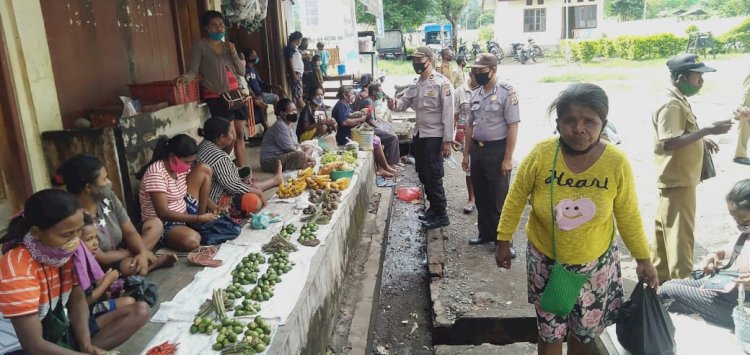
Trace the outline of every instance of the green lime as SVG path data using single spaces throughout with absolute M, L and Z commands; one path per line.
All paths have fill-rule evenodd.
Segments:
M 223 349 L 224 347 L 223 343 L 219 342 L 213 344 L 212 349 L 218 351 Z

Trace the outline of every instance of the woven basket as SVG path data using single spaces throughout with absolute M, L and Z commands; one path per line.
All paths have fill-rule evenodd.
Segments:
M 738 285 L 738 305 L 734 309 L 732 315 L 735 326 L 735 334 L 739 340 L 746 343 L 750 343 L 750 314 L 748 314 L 748 311 L 744 305 L 745 297 L 745 291 L 743 285 Z
M 373 151 L 373 141 L 374 131 L 371 129 L 367 130 L 363 130 L 358 127 L 351 130 L 352 140 L 359 144 L 359 149 L 365 151 Z

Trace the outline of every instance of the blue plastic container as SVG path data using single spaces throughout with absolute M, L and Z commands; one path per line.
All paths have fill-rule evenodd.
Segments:
M 346 67 L 345 64 L 338 64 L 337 67 L 338 75 L 342 76 L 345 75 L 346 71 Z

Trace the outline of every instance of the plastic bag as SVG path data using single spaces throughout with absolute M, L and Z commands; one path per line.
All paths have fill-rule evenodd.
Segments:
M 410 202 L 421 197 L 421 189 L 417 187 L 402 187 L 397 189 L 396 188 L 396 193 L 399 198 L 403 201 Z
M 616 324 L 616 332 L 618 340 L 623 347 L 634 355 L 675 355 L 674 326 L 668 313 L 659 299 L 655 290 L 639 282 L 635 288 L 629 300 L 622 305 Z
M 135 108 L 133 101 L 130 97 L 124 96 L 120 96 L 120 100 L 122 101 L 123 105 L 123 111 L 121 115 L 121 118 L 133 116 L 137 114 L 137 110 Z
M 124 290 L 124 296 L 128 296 L 132 297 L 137 301 L 144 301 L 152 308 L 158 301 L 158 286 L 153 282 L 139 275 L 133 275 L 128 277 L 125 279 Z

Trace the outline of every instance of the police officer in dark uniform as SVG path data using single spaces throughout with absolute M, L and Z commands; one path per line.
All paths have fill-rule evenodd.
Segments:
M 509 190 L 509 180 L 512 167 L 512 156 L 516 145 L 518 126 L 520 119 L 518 101 L 515 90 L 508 84 L 500 81 L 497 76 L 497 59 L 493 54 L 482 53 L 476 59 L 470 73 L 475 83 L 480 86 L 471 93 L 470 104 L 470 112 L 465 133 L 463 168 L 471 173 L 478 215 L 478 236 L 468 242 L 473 245 L 496 241 L 497 237 L 497 227 L 502 209 Z
M 413 141 L 413 152 L 417 172 L 420 180 L 424 186 L 425 193 L 430 205 L 429 209 L 419 218 L 423 220 L 423 226 L 427 229 L 437 228 L 449 225 L 449 219 L 446 211 L 447 203 L 442 180 L 444 175 L 443 158 L 451 155 L 454 132 L 454 102 L 452 85 L 446 77 L 434 70 L 434 53 L 429 47 L 418 47 L 413 55 L 412 59 L 414 70 L 419 76 L 406 90 L 402 97 L 389 101 L 389 108 L 394 111 L 403 111 L 411 107 L 416 113 L 415 135 Z

